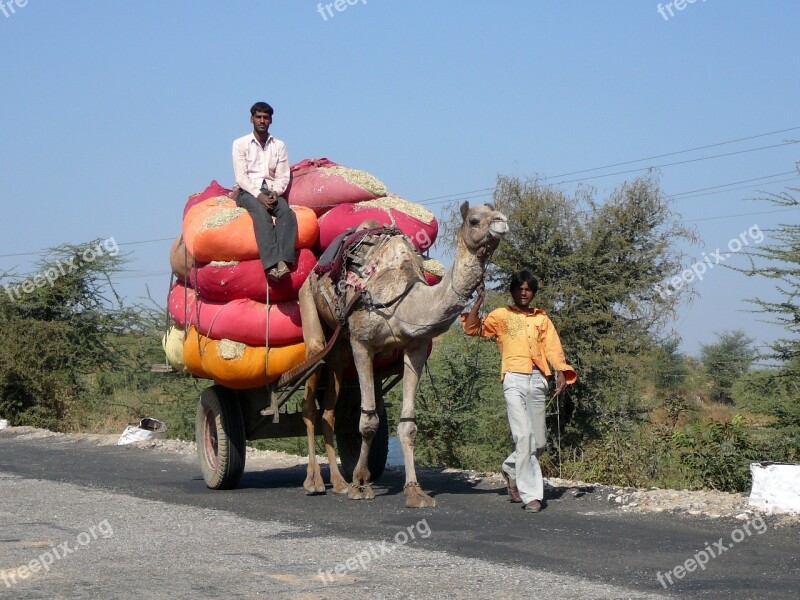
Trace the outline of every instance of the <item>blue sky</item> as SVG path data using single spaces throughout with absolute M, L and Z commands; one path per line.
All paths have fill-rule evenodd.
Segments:
M 664 20 L 651 0 L 600 2 L 361 0 L 323 17 L 312 0 L 169 1 L 29 0 L 7 17 L 0 11 L 0 49 L 4 102 L 0 117 L 0 162 L 5 225 L 0 250 L 0 270 L 29 271 L 36 255 L 6 256 L 40 251 L 49 246 L 112 237 L 132 254 L 131 272 L 119 279 L 120 290 L 131 302 L 144 296 L 146 285 L 158 299 L 167 294 L 169 241 L 134 243 L 178 236 L 184 199 L 213 179 L 232 184 L 231 141 L 250 131 L 248 107 L 256 100 L 267 100 L 277 109 L 272 132 L 286 142 L 291 162 L 321 156 L 371 172 L 408 200 L 426 203 L 437 213 L 444 204 L 429 199 L 492 187 L 497 174 L 546 177 L 788 129 L 800 127 L 797 28 L 800 4 L 788 1 L 698 0 Z M 763 231 L 782 222 L 798 223 L 800 211 L 767 214 L 774 207 L 749 200 L 759 189 L 777 191 L 800 183 L 794 163 L 800 159 L 800 143 L 660 168 L 664 192 L 675 194 L 789 172 L 795 175 L 760 179 L 758 187 L 731 186 L 721 194 L 677 196 L 674 207 L 696 230 L 703 244 L 686 249 L 692 263 L 757 224 Z M 778 328 L 754 322 L 744 298 L 772 295 L 772 284 L 716 267 L 694 286 L 699 296 L 674 325 L 683 338 L 683 349 L 693 355 L 719 331 L 742 328 L 761 345 L 782 333 Z M 780 144 L 800 138 L 800 128 L 778 134 L 571 177 L 592 176 Z M 587 180 L 602 197 L 636 172 Z

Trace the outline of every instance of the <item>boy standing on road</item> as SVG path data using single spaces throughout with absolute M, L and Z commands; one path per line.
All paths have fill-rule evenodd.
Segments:
M 285 144 L 268 133 L 274 112 L 272 107 L 264 102 L 257 102 L 250 109 L 253 132 L 233 142 L 233 162 L 235 178 L 239 189 L 236 199 L 237 205 L 247 209 L 253 221 L 256 239 L 263 267 L 269 278 L 277 281 L 290 272 L 288 263 L 294 263 L 296 254 L 297 223 L 296 216 L 282 196 L 289 184 L 290 172 Z
M 511 276 L 510 291 L 514 304 L 492 311 L 482 322 L 478 314 L 486 291 L 481 287 L 472 309 L 461 317 L 463 329 L 467 335 L 495 338 L 502 355 L 501 372 L 510 428 L 516 448 L 503 463 L 502 470 L 512 502 L 522 502 L 525 511 L 538 512 L 542 509 L 543 491 L 543 479 L 538 458 L 546 443 L 545 411 L 546 397 L 549 386 L 547 377 L 551 375 L 551 364 L 556 373 L 556 390 L 558 394 L 568 385 L 578 380 L 574 369 L 566 363 L 560 339 L 552 322 L 542 309 L 531 309 L 530 305 L 538 288 L 538 282 L 528 270 L 522 270 Z

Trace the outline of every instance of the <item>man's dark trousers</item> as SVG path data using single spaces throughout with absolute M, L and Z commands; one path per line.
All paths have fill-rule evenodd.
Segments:
M 296 251 L 295 247 L 298 229 L 296 217 L 284 197 L 279 197 L 276 204 L 272 209 L 272 215 L 252 194 L 240 189 L 236 199 L 237 205 L 247 210 L 252 218 L 260 257 L 265 270 L 272 268 L 281 260 L 287 263 L 295 264 L 296 259 Z M 262 193 L 268 193 L 267 188 L 262 188 Z M 275 222 L 273 226 L 272 216 L 275 216 Z

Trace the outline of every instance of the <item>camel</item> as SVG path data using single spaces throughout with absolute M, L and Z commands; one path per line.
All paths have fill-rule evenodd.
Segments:
M 379 352 L 400 348 L 404 354 L 402 411 L 398 426 L 398 434 L 404 457 L 406 507 L 411 508 L 434 507 L 437 502 L 422 490 L 416 478 L 413 449 L 417 431 L 415 416 L 415 396 L 431 339 L 445 332 L 460 314 L 483 279 L 486 263 L 508 228 L 506 216 L 487 205 L 471 207 L 465 201 L 460 210 L 463 221 L 459 231 L 454 265 L 436 286 L 424 284 L 420 255 L 406 237 L 401 235 L 387 236 L 368 258 L 368 265 L 355 269 L 348 265 L 345 279 L 333 281 L 330 274 L 319 275 L 313 272 L 301 287 L 299 298 L 307 355 L 312 356 L 320 352 L 326 343 L 324 327 L 332 330 L 337 324 L 336 313 L 343 306 L 352 306 L 344 324 L 346 328 L 329 353 L 328 365 L 329 381 L 323 405 L 323 431 L 334 493 L 347 493 L 350 499 L 374 499 L 367 465 L 371 442 L 378 428 L 379 419 L 376 408 L 373 366 L 373 357 Z M 342 383 L 343 371 L 351 354 L 356 367 L 361 393 L 361 415 L 358 427 L 363 440 L 351 484 L 347 484 L 339 471 L 333 446 L 334 408 Z M 325 493 L 325 487 L 315 453 L 316 389 L 319 375 L 317 371 L 306 383 L 303 405 L 303 416 L 308 435 L 309 461 L 304 487 L 308 493 Z

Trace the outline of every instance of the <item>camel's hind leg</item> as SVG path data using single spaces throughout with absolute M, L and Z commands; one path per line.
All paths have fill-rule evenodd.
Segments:
M 308 446 L 308 459 L 307 476 L 302 487 L 310 494 L 326 492 L 316 455 L 315 432 L 315 426 L 317 414 L 316 395 L 319 376 L 319 372 L 315 372 L 306 382 L 302 410 L 303 421 L 306 426 Z M 306 350 L 306 356 L 309 357 L 321 351 L 325 345 L 325 336 L 315 303 L 313 291 L 310 278 L 302 285 L 299 295 L 303 334 Z
M 322 428 L 325 441 L 326 452 L 329 464 L 330 478 L 334 493 L 348 493 L 350 488 L 339 470 L 334 444 L 334 431 L 335 427 L 334 416 L 335 406 L 340 393 L 343 382 L 344 370 L 350 357 L 346 343 L 337 343 L 330 353 L 327 362 L 328 376 L 328 386 L 325 393 Z

